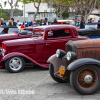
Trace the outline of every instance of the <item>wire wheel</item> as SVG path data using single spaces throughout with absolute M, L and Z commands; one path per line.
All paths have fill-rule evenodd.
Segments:
M 79 73 L 77 77 L 77 82 L 80 87 L 85 90 L 89 90 L 95 87 L 98 82 L 98 76 L 95 70 L 91 68 L 85 68 L 83 69 L 79 72 Z

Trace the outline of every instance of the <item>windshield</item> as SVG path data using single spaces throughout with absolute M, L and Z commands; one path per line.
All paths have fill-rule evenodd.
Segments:
M 44 31 L 45 30 L 34 30 L 34 33 L 37 35 L 43 35 Z
M 5 28 L 0 28 L 0 34 L 4 29 Z
M 0 34 L 7 34 L 11 32 L 19 32 L 19 29 L 17 28 L 0 28 Z
M 8 33 L 11 32 L 19 32 L 19 29 L 17 28 L 9 28 Z

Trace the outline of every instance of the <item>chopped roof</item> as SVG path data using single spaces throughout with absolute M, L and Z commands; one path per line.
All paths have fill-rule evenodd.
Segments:
M 42 26 L 34 27 L 34 30 L 41 29 L 41 30 L 50 29 L 58 29 L 71 28 L 77 28 L 75 26 L 69 25 L 50 25 L 46 26 Z
M 19 28 L 16 26 L 1 26 L 1 28 Z

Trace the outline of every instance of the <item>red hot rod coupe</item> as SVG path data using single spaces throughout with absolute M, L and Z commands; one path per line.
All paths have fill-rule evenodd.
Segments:
M 70 40 L 81 40 L 88 39 L 87 37 L 83 37 L 79 36 L 78 35 L 77 29 L 73 26 L 67 25 L 51 25 L 49 26 L 45 26 L 35 27 L 34 30 L 38 35 L 40 33 L 38 32 L 43 32 L 43 36 L 27 38 L 25 39 L 19 39 L 7 41 L 4 41 L 2 44 L 2 57 L 3 55 L 1 62 L 2 66 L 4 64 L 6 69 L 10 72 L 18 72 L 22 71 L 26 63 L 26 65 L 29 65 L 31 62 L 33 65 L 35 64 L 45 68 L 47 68 L 49 67 L 47 61 L 47 60 L 51 55 L 55 53 L 55 52 L 58 48 L 64 50 L 65 48 L 65 43 L 69 41 Z

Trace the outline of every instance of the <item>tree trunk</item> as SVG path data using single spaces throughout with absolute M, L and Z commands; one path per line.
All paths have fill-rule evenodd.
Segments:
M 39 11 L 40 3 L 41 5 L 41 0 L 39 0 L 38 5 L 36 7 L 35 0 L 33 0 L 34 6 L 36 9 L 36 10 L 33 21 L 34 21 Z
M 13 5 L 13 0 L 11 0 L 11 18 L 13 18 L 13 6 L 12 3 Z
M 34 16 L 34 20 L 35 20 L 37 15 L 39 11 L 39 8 L 36 8 L 36 11 Z
M 60 4 L 60 21 L 62 18 L 62 12 L 61 1 Z

